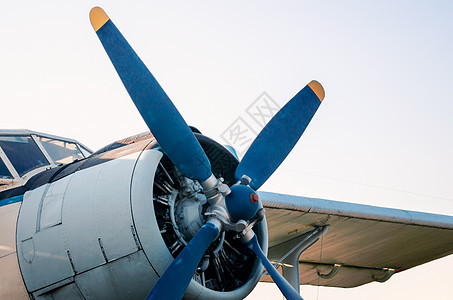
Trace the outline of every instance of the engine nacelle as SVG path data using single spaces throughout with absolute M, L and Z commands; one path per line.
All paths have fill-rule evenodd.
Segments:
M 17 252 L 20 269 L 28 292 L 36 299 L 144 299 L 159 278 L 201 225 L 205 200 L 198 183 L 182 176 L 162 152 L 153 137 L 148 135 L 114 144 L 86 160 L 68 166 L 54 175 L 50 182 L 25 194 L 17 225 Z M 186 292 L 185 297 L 201 299 L 239 299 L 245 297 L 253 288 L 260 278 L 262 266 L 252 253 L 235 238 L 233 233 L 225 233 L 207 251 Z M 199 140 L 212 164 L 212 172 L 231 186 L 237 160 L 224 148 L 212 140 L 197 134 Z M 254 227 L 263 249 L 267 249 L 267 229 L 265 220 Z

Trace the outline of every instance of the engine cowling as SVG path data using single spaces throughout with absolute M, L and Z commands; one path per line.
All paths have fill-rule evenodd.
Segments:
M 92 299 L 117 298 L 144 299 L 151 288 L 205 220 L 204 211 L 205 198 L 198 183 L 182 176 L 163 153 L 153 137 L 149 133 L 117 142 L 96 153 L 88 159 L 69 165 L 53 176 L 49 183 L 25 194 L 17 225 L 17 250 L 20 269 L 28 292 L 35 298 L 79 298 Z M 186 298 L 209 299 L 237 299 L 245 297 L 253 288 L 260 278 L 262 267 L 256 257 L 227 231 L 206 252 L 185 294 Z M 234 172 L 238 162 L 225 148 L 205 136 L 195 134 L 212 164 L 212 172 L 230 185 L 234 183 Z M 255 230 L 263 249 L 267 249 L 267 230 L 265 221 L 257 224 Z

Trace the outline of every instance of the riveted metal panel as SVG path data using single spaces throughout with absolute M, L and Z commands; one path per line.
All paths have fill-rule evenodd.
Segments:
M 130 198 L 130 189 L 133 170 L 139 153 L 135 153 L 130 155 L 116 159 L 102 165 L 103 169 L 99 178 L 94 206 L 97 225 L 97 231 L 102 242 L 106 258 L 110 261 L 137 251 L 139 250 L 136 243 L 131 226 L 133 226 Z
M 66 191 L 63 204 L 63 214 L 62 223 L 65 233 L 65 238 L 73 263 L 76 272 L 79 273 L 98 266 L 104 263 L 138 251 L 137 243 L 134 238 L 132 227 L 133 224 L 130 205 L 130 187 L 133 168 L 139 153 L 134 153 L 79 171 L 75 173 Z
M 34 291 L 46 286 L 62 280 L 74 275 L 63 240 L 63 235 L 62 226 L 58 225 L 38 232 L 30 239 L 25 240 L 25 244 L 27 248 L 34 247 L 34 253 L 30 263 L 29 257 L 22 249 L 22 241 L 18 242 L 18 253 L 19 263 L 25 284 L 30 292 Z
M 144 299 L 159 278 L 150 265 L 142 250 L 132 254 L 78 275 L 75 278 L 75 282 L 86 299 L 93 299 L 97 300 L 106 299 Z
M 22 204 L 19 214 L 17 228 L 17 241 L 20 242 L 30 238 L 36 233 L 37 229 L 38 212 L 43 195 L 49 186 L 49 184 L 46 184 L 32 191 L 25 193 Z
M 66 246 L 74 266 L 75 272 L 81 272 L 89 269 L 104 263 L 106 263 L 97 240 L 98 236 L 95 231 L 96 226 L 94 212 L 94 201 L 96 189 L 96 184 L 100 173 L 100 169 L 94 167 L 79 171 L 74 174 L 70 184 L 67 188 L 62 211 L 62 225 L 64 233 L 64 238 Z
M 43 288 L 33 292 L 31 295 L 32 299 L 35 298 L 35 299 L 42 296 L 42 297 L 46 297 L 45 295 L 52 297 L 52 292 L 57 290 L 63 287 L 74 283 L 74 277 L 69 277 L 65 279 L 52 284 L 44 287 Z
M 76 300 L 81 299 L 79 300 L 84 300 L 84 298 L 75 283 L 74 283 L 62 287 L 52 292 L 52 300 L 57 299 L 67 299 Z
M 39 217 L 38 230 L 51 227 L 62 223 L 62 207 L 64 194 L 66 190 L 67 186 L 69 182 L 72 178 L 72 176 L 68 176 L 53 183 L 51 183 L 46 192 L 45 192 L 41 201 L 42 202 Z
M 72 284 L 65 285 L 43 294 L 35 297 L 36 300 L 50 300 L 61 299 L 80 300 L 84 300 L 84 298 L 80 291 L 75 283 L 70 283 Z

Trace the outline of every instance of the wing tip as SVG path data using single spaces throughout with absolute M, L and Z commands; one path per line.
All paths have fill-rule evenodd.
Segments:
M 314 80 L 307 85 L 311 88 L 311 89 L 316 95 L 319 99 L 321 103 L 322 102 L 325 96 L 325 92 L 323 87 L 322 86 L 318 81 Z
M 97 32 L 109 19 L 108 15 L 105 12 L 102 8 L 98 7 L 93 7 L 90 12 L 90 21 L 92 25 L 94 30 Z

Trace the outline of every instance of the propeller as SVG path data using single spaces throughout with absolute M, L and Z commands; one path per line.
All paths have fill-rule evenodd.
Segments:
M 259 259 L 281 291 L 285 298 L 290 300 L 295 299 L 302 299 L 300 295 L 288 282 L 273 266 L 267 258 L 263 252 L 261 248 L 255 234 L 246 244 L 250 250 L 251 249 Z
M 240 239 L 260 260 L 287 299 L 303 299 L 273 267 L 262 251 L 252 229 L 254 225 L 264 217 L 264 210 L 260 208 L 260 202 L 255 191 L 268 179 L 289 153 L 304 131 L 324 97 L 324 90 L 318 82 L 312 81 L 286 104 L 265 127 L 255 140 L 238 166 L 234 176 L 239 182 L 230 188 L 219 180 L 212 174 L 209 160 L 187 124 L 165 92 L 104 11 L 96 6 L 90 13 L 90 21 L 117 72 L 143 119 L 163 150 L 177 168 L 185 176 L 201 183 L 209 204 L 206 222 L 184 248 L 178 256 L 169 266 L 148 295 L 147 299 L 181 299 L 204 253 L 221 232 L 227 230 L 235 231 Z
M 218 225 L 211 222 L 206 222 L 183 250 L 167 269 L 163 275 L 158 281 L 146 298 L 147 299 L 161 300 L 162 299 L 181 299 L 194 274 L 194 272 L 203 256 L 206 250 L 213 241 L 218 237 L 219 233 Z
M 266 181 L 284 160 L 295 145 L 305 130 L 318 108 L 324 97 L 324 88 L 316 81 L 312 81 L 294 96 L 285 106 L 280 109 L 262 130 L 252 143 L 235 171 L 235 176 L 236 180 L 240 180 L 244 174 L 252 179 L 250 186 L 256 190 Z
M 163 89 L 103 10 L 95 6 L 90 13 L 90 20 L 94 29 L 124 85 L 146 124 L 162 148 L 181 173 L 187 177 L 202 182 L 206 181 L 212 174 L 209 160 L 187 124 Z M 185 151 L 180 151 L 183 145 Z

